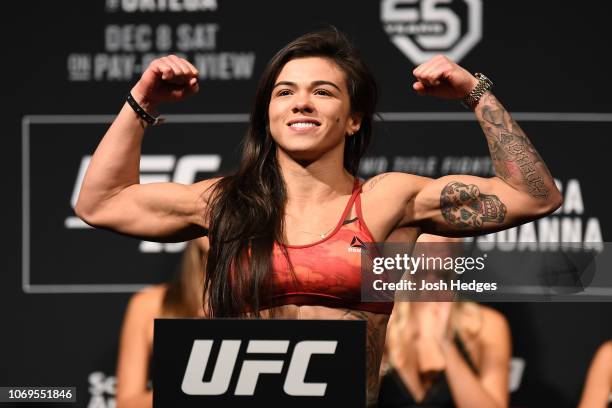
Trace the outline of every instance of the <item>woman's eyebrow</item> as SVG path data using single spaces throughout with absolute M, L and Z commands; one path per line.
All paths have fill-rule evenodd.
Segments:
M 341 92 L 341 89 L 334 83 L 329 81 L 323 80 L 319 80 L 311 82 L 311 86 L 329 85 L 335 88 L 339 91 Z M 273 89 L 279 86 L 285 85 L 284 86 L 296 87 L 298 85 L 294 82 L 288 81 L 280 81 L 274 85 Z
M 341 89 L 334 83 L 329 81 L 323 80 L 319 80 L 317 81 L 313 81 L 312 84 L 313 86 L 328 85 L 329 85 L 335 88 L 339 91 L 341 92 Z
M 295 87 L 297 84 L 293 82 L 287 81 L 281 81 L 277 83 L 273 86 L 273 89 L 279 86 L 286 86 Z

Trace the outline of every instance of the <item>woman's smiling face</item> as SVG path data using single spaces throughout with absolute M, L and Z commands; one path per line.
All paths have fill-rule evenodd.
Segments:
M 268 112 L 270 133 L 280 149 L 296 160 L 313 161 L 328 151 L 341 146 L 343 150 L 345 136 L 355 133 L 359 128 L 360 123 L 358 116 L 351 112 L 350 100 L 346 82 L 346 75 L 332 60 L 320 57 L 305 57 L 291 60 L 285 64 L 278 76 L 273 87 Z

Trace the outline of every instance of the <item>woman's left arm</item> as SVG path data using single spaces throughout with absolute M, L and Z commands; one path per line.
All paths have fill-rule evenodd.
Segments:
M 385 193 L 398 198 L 393 202 L 402 202 L 403 213 L 397 215 L 395 227 L 416 226 L 429 233 L 450 236 L 468 236 L 506 229 L 550 214 L 562 204 L 562 197 L 545 163 L 523 131 L 493 94 L 487 90 L 474 107 L 476 118 L 484 131 L 496 175 L 490 178 L 485 178 L 466 175 L 451 175 L 433 179 L 398 173 L 390 173 L 380 184 L 385 184 Z M 430 95 L 446 99 L 461 99 L 467 95 L 479 84 L 479 80 L 463 68 L 443 56 L 438 56 L 416 68 L 414 74 L 417 80 L 412 87 L 421 95 Z M 467 137 L 460 135 L 447 135 L 447 137 L 458 138 Z M 381 174 L 379 180 L 386 176 Z
M 560 206 L 562 198 L 546 165 L 524 132 L 492 93 L 487 90 L 474 107 L 476 117 L 482 128 L 487 141 L 496 176 L 490 179 L 470 178 L 463 176 L 447 176 L 426 184 L 415 198 L 415 210 L 423 212 L 418 217 L 428 212 L 441 229 L 479 229 L 487 225 L 503 228 L 548 214 Z M 463 68 L 444 57 L 440 56 L 416 68 L 414 73 L 418 81 L 413 86 L 419 94 L 431 95 L 447 99 L 460 99 L 469 94 L 480 82 Z
M 455 344 L 450 339 L 444 342 L 442 348 L 446 358 L 446 366 L 445 373 L 455 404 L 458 408 L 479 407 L 507 408 L 509 399 L 509 373 L 511 353 L 511 339 L 510 330 L 504 317 L 497 312 L 489 310 L 483 310 L 483 324 L 480 334 L 480 346 L 482 354 L 477 367 L 478 374 L 474 373 L 467 363 Z

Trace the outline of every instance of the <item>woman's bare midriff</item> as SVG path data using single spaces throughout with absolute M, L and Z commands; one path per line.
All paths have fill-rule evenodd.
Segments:
M 377 400 L 379 384 L 379 369 L 385 342 L 386 328 L 389 319 L 389 315 L 362 311 L 339 308 L 331 308 L 323 306 L 309 305 L 286 305 L 269 309 L 261 310 L 261 318 L 291 319 L 302 319 L 307 320 L 311 319 L 330 320 L 367 320 L 366 357 L 366 390 L 367 406 L 374 406 Z

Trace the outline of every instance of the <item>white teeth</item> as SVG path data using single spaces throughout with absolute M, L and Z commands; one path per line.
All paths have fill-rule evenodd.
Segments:
M 311 122 L 295 122 L 297 123 L 293 123 L 289 126 L 299 128 L 312 127 L 316 126 L 316 124 Z

